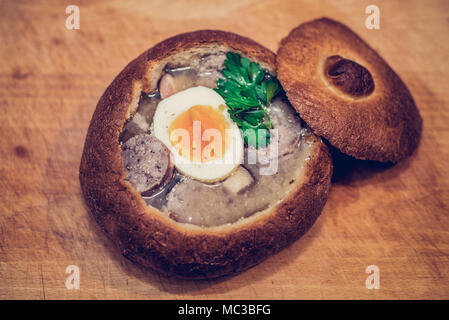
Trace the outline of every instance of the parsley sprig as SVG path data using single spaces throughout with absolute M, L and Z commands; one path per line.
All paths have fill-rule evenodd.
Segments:
M 224 78 L 217 81 L 217 86 L 214 90 L 224 98 L 228 107 L 228 112 L 231 118 L 239 127 L 243 131 L 244 140 L 246 145 L 250 144 L 257 148 L 260 146 L 265 147 L 269 141 L 270 135 L 268 130 L 273 128 L 267 109 L 272 99 L 281 89 L 279 82 L 276 77 L 271 77 L 260 65 L 245 58 L 236 53 L 228 52 L 224 63 L 225 67 L 221 71 Z M 253 131 L 255 139 L 251 139 L 251 137 Z M 262 130 L 259 136 L 258 130 Z

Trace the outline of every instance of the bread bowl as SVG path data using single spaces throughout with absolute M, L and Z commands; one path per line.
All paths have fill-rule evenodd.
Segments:
M 80 166 L 80 182 L 85 200 L 93 216 L 124 256 L 131 260 L 165 274 L 185 278 L 212 278 L 237 273 L 257 264 L 292 243 L 306 232 L 318 217 L 327 199 L 332 171 L 332 165 L 328 149 L 321 139 L 308 129 L 282 96 L 276 100 L 282 113 L 289 108 L 287 121 L 278 118 L 280 125 L 295 122 L 297 137 L 292 137 L 287 129 L 279 133 L 282 142 L 288 141 L 286 146 L 279 145 L 280 161 L 286 161 L 287 165 L 280 164 L 279 189 L 275 182 L 266 184 L 273 187 L 264 193 L 270 200 L 268 204 L 260 208 L 255 208 L 262 198 L 254 198 L 249 195 L 261 195 L 253 190 L 265 190 L 250 170 L 250 174 L 239 167 L 230 171 L 225 179 L 202 182 L 188 177 L 173 183 L 178 187 L 166 191 L 181 190 L 179 194 L 166 196 L 162 204 L 151 198 L 145 198 L 141 193 L 165 184 L 159 192 L 170 185 L 164 182 L 171 166 L 160 157 L 155 156 L 165 171 L 148 187 L 145 168 L 139 165 L 141 158 L 149 154 L 148 148 L 154 141 L 143 135 L 128 143 L 133 137 L 152 133 L 155 125 L 141 120 L 147 117 L 154 118 L 158 109 L 150 115 L 139 112 L 147 99 L 156 98 L 158 104 L 189 90 L 184 88 L 178 93 L 169 92 L 176 86 L 167 82 L 176 70 L 188 69 L 212 55 L 220 56 L 232 51 L 258 64 L 265 70 L 268 78 L 275 75 L 275 54 L 256 42 L 229 32 L 205 30 L 175 36 L 156 45 L 128 64 L 109 86 L 98 102 L 88 130 Z M 204 189 L 213 184 L 231 199 L 228 206 L 219 207 L 220 198 L 215 202 L 203 196 L 191 201 L 190 205 L 180 205 L 175 202 L 171 205 L 173 212 L 165 210 L 171 199 L 179 199 L 182 190 Z M 136 168 L 144 185 L 139 190 L 130 182 L 129 173 L 125 173 L 124 154 L 125 150 L 134 150 L 131 168 Z M 252 199 L 253 209 L 240 213 L 242 199 Z M 202 213 L 196 220 L 195 211 L 197 203 L 210 205 L 201 207 Z M 181 174 L 177 165 L 176 173 L 168 173 L 169 180 Z M 136 152 L 136 140 L 143 144 Z M 192 185 L 185 186 L 186 181 L 194 181 Z M 245 184 L 240 186 L 233 179 Z M 138 132 L 132 133 L 133 126 Z M 277 112 L 274 107 L 269 112 Z M 161 78 L 168 74 L 168 79 Z M 251 176 L 256 182 L 251 182 Z

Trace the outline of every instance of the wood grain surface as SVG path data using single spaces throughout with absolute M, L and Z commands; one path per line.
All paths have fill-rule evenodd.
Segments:
M 0 298 L 7 299 L 212 299 L 323 299 L 351 298 L 364 299 L 449 298 L 449 40 L 449 1 L 435 1 L 281 1 L 248 0 L 226 1 L 23 1 L 0 1 Z M 92 219 L 83 201 L 78 180 L 78 168 L 87 127 L 97 102 L 106 87 L 128 62 L 159 41 L 181 32 L 213 28 L 236 32 L 253 38 L 275 51 L 280 39 L 299 23 L 325 15 L 342 21 L 358 33 L 384 57 L 406 82 L 415 99 L 424 119 L 424 131 L 419 149 L 412 157 L 394 166 L 337 158 L 334 181 L 330 196 L 321 216 L 309 232 L 292 246 L 248 271 L 236 276 L 210 281 L 182 281 L 163 277 L 137 266 L 123 258 Z M 370 4 L 379 5 L 381 15 L 381 30 L 368 30 L 365 26 L 365 7 Z M 81 11 L 81 29 L 67 31 L 65 7 L 76 3 Z M 65 286 L 67 265 L 77 265 L 81 271 L 80 290 L 68 290 Z M 380 268 L 380 290 L 369 290 L 365 287 L 366 267 L 373 264 Z

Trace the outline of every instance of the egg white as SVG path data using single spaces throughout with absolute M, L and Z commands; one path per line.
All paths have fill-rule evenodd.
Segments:
M 229 176 L 243 161 L 244 149 L 243 140 L 238 127 L 232 120 L 226 110 L 220 111 L 219 106 L 226 104 L 223 98 L 213 90 L 202 86 L 187 89 L 172 95 L 167 98 L 160 101 L 156 109 L 153 120 L 153 134 L 164 143 L 171 152 L 172 159 L 176 168 L 185 175 L 204 182 L 214 182 L 222 180 Z M 180 155 L 172 145 L 170 141 L 169 132 L 169 128 L 172 122 L 182 113 L 195 105 L 211 106 L 222 114 L 229 126 L 230 134 L 226 143 L 226 150 L 224 150 L 223 157 L 214 159 L 207 162 L 191 161 Z

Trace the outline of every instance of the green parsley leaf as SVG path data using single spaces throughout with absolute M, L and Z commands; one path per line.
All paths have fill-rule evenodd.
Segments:
M 231 119 L 242 129 L 245 144 L 254 146 L 255 148 L 264 147 L 268 144 L 270 138 L 269 129 L 273 128 L 268 112 L 267 108 L 270 104 L 272 99 L 278 94 L 281 89 L 279 82 L 276 77 L 271 77 L 259 64 L 232 52 L 227 52 L 224 67 L 221 71 L 225 79 L 218 79 L 217 86 L 214 90 L 222 96 L 226 102 Z

